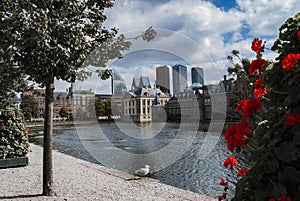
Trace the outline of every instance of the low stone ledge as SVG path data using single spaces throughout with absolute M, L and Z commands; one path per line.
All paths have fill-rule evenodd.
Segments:
M 12 158 L 0 159 L 0 169 L 8 168 L 19 167 L 28 165 L 28 157 L 25 156 L 25 157 Z

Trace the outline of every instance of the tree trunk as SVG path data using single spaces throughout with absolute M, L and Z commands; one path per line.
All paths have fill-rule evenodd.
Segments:
M 52 154 L 52 144 L 53 122 L 53 106 L 54 98 L 53 94 L 54 90 L 54 76 L 50 75 L 48 81 L 46 85 L 45 104 L 45 111 L 44 116 L 45 114 L 44 129 L 44 142 L 43 163 L 43 195 L 48 196 L 52 196 L 53 194 L 53 175 Z

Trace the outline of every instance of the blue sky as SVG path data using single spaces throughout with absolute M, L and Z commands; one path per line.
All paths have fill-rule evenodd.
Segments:
M 233 8 L 237 8 L 237 4 L 235 0 L 208 0 L 208 2 L 210 2 L 216 6 L 217 7 L 223 9 L 227 11 Z
M 117 70 L 125 78 L 129 86 L 133 76 L 149 76 L 152 83 L 154 83 L 155 75 L 155 67 L 159 65 L 171 65 L 179 58 L 193 66 L 199 66 L 204 68 L 204 74 L 206 83 L 215 83 L 226 74 L 226 68 L 230 65 L 225 57 L 234 49 L 239 50 L 243 57 L 254 58 L 255 54 L 250 49 L 252 39 L 258 37 L 267 42 L 266 46 L 271 47 L 274 41 L 278 36 L 278 28 L 284 23 L 286 19 L 293 16 L 300 11 L 300 5 L 298 0 L 183 0 L 116 0 L 113 8 L 106 10 L 107 19 L 104 25 L 107 28 L 118 27 L 120 33 L 122 33 L 127 37 L 138 35 L 151 26 L 156 30 L 158 34 L 154 41 L 150 42 L 140 41 L 142 40 L 134 41 L 131 50 L 124 52 L 124 58 L 119 61 L 111 61 L 107 66 Z M 109 82 L 87 80 L 86 82 L 79 83 L 75 85 L 82 89 L 92 89 L 97 93 L 109 93 L 110 89 Z M 266 51 L 263 56 L 268 59 L 272 59 L 277 55 L 274 52 Z M 67 85 L 57 81 L 57 89 L 62 89 Z

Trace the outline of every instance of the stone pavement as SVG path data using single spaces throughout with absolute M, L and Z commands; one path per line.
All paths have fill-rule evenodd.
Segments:
M 42 147 L 32 144 L 31 145 L 32 152 L 28 155 L 29 159 L 29 164 L 24 167 L 0 169 L 0 200 L 59 200 L 76 200 L 94 200 L 107 201 L 111 200 L 130 201 L 168 201 L 181 201 L 185 200 L 198 201 L 211 201 L 216 199 L 163 184 L 156 180 L 149 178 L 138 178 L 132 175 L 95 164 L 66 155 L 53 150 L 54 180 L 54 190 L 56 195 L 52 197 L 48 197 L 42 196 Z

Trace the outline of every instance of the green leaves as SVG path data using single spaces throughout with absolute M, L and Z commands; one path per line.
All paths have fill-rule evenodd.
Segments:
M 300 12 L 295 17 L 288 19 L 279 29 L 279 37 L 274 43 L 272 50 L 280 54 L 276 59 L 278 61 L 270 63 L 262 74 L 264 81 L 264 85 L 267 89 L 268 93 L 263 101 L 265 114 L 263 118 L 267 123 L 258 125 L 255 130 L 252 141 L 249 145 L 253 145 L 250 150 L 251 154 L 249 161 L 254 161 L 254 166 L 250 169 L 248 174 L 243 181 L 238 184 L 235 196 L 235 200 L 266 200 L 272 197 L 277 199 L 282 196 L 288 196 L 293 200 L 297 200 L 300 195 L 300 188 L 299 190 L 300 178 L 299 164 L 300 158 L 300 141 L 299 132 L 300 126 L 298 122 L 300 121 L 295 119 L 293 124 L 288 123 L 289 119 L 287 117 L 291 115 L 300 115 L 300 96 L 299 92 L 300 88 L 300 79 L 299 66 L 297 63 L 291 70 L 286 70 L 282 68 L 282 61 L 284 57 L 290 53 L 300 54 L 300 41 L 297 37 L 297 34 L 300 29 Z M 250 189 L 254 191 L 254 198 L 250 192 L 245 189 Z
M 157 33 L 155 31 L 152 27 L 149 27 L 142 35 L 143 40 L 145 40 L 149 42 L 150 41 L 154 39 Z
M 98 68 L 105 68 L 108 61 L 117 58 L 122 58 L 122 51 L 129 49 L 131 45 L 130 41 L 126 39 L 124 35 L 117 36 L 118 29 L 114 28 L 110 30 L 105 29 L 102 25 L 106 18 L 104 14 L 104 10 L 113 6 L 112 0 L 88 0 L 84 1 L 72 0 L 67 1 L 57 0 L 2 0 L 0 6 L 0 74 L 7 72 L 8 76 L 1 76 L 0 81 L 0 97 L 6 97 L 6 94 L 1 94 L 2 90 L 6 92 L 22 91 L 23 79 L 35 82 L 44 87 L 49 81 L 49 75 L 53 75 L 57 79 L 61 79 L 70 82 L 74 82 L 76 78 L 84 79 L 91 75 L 87 67 L 92 66 Z M 153 40 L 156 35 L 155 30 L 151 27 L 141 35 L 137 37 L 147 41 Z M 1 86 L 8 86 L 7 90 L 2 89 Z M 17 83 L 10 83 L 13 79 Z
M 59 115 L 62 117 L 68 117 L 69 113 L 68 109 L 66 107 L 62 107 L 59 112 Z
M 272 70 L 274 66 L 274 62 L 270 63 L 266 68 L 266 71 Z
M 279 161 L 273 158 L 268 158 L 265 160 L 264 167 L 264 172 L 268 174 L 273 173 L 278 171 L 279 167 Z
M 0 8 L 0 12 L 5 13 L 9 9 L 12 14 L 4 18 L 0 18 L 1 24 L 6 24 L 5 28 L 1 29 L 1 33 L 0 46 L 2 50 L 2 59 L 4 63 L 12 62 L 17 64 L 22 73 L 29 75 L 31 79 L 41 84 L 46 84 L 48 75 L 53 73 L 55 77 L 68 81 L 73 81 L 76 76 L 79 69 L 84 68 L 82 65 L 87 55 L 108 38 L 115 37 L 116 31 L 108 31 L 102 28 L 102 23 L 106 18 L 103 13 L 104 9 L 112 6 L 111 1 L 104 0 L 100 1 L 61 1 L 57 0 L 53 1 L 35 1 L 23 0 L 11 1 L 5 0 Z M 12 46 L 11 52 L 5 52 L 8 46 Z M 91 41 L 86 39 L 91 37 Z M 11 30 L 10 32 L 3 30 Z
M 8 108 L 5 110 L 0 110 L 0 159 L 10 158 L 14 158 L 24 156 L 28 153 L 29 149 L 28 132 L 27 128 L 26 128 L 21 115 L 18 111 L 13 108 Z
M 39 105 L 37 100 L 34 96 L 30 95 L 25 95 L 22 99 L 21 105 L 20 105 L 23 113 L 26 120 L 31 120 L 31 118 L 35 118 L 38 117 L 39 109 Z
M 278 156 L 279 159 L 285 162 L 290 162 L 298 159 L 297 154 L 298 151 L 294 142 L 287 141 L 283 141 L 277 148 L 277 152 Z

